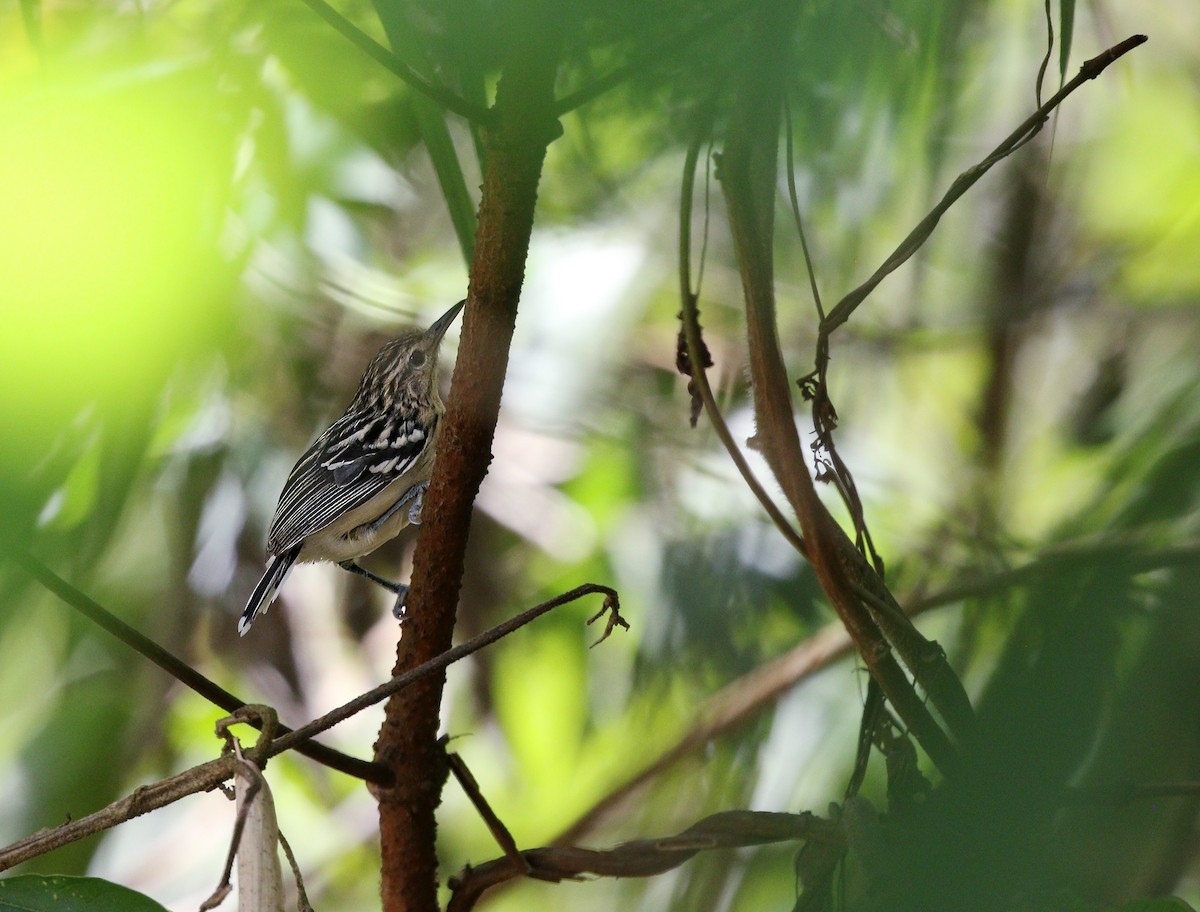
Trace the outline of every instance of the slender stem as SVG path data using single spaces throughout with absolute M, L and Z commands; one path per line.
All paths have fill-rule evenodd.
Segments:
M 856 567 L 852 559 L 861 557 L 818 497 L 805 462 L 792 407 L 791 385 L 780 347 L 775 316 L 773 242 L 775 189 L 782 94 L 788 60 L 785 52 L 764 50 L 775 46 L 777 35 L 790 33 L 795 13 L 794 6 L 781 2 L 760 5 L 751 41 L 763 54 L 744 71 L 728 126 L 722 169 L 722 180 L 746 304 L 747 333 L 758 436 L 765 458 L 799 520 L 809 558 L 821 586 L 853 638 L 872 676 L 935 764 L 945 772 L 957 762 L 957 752 L 901 668 L 880 628 L 849 584 Z
M 118 618 L 84 593 L 60 577 L 34 556 L 26 552 L 14 550 L 11 555 L 17 565 L 58 598 L 216 706 L 231 713 L 247 705 L 243 700 L 212 681 L 182 660 Z M 382 765 L 350 756 L 327 746 L 313 742 L 304 742 L 298 752 L 327 767 L 377 785 L 388 785 L 392 781 L 390 772 Z M 279 732 L 291 732 L 288 727 L 280 725 Z
M 608 587 L 589 583 L 535 606 L 467 641 L 451 648 L 423 663 L 399 674 L 383 684 L 328 712 L 312 722 L 284 734 L 272 741 L 266 755 L 274 756 L 287 750 L 295 749 L 313 737 L 350 718 L 365 709 L 399 693 L 419 681 L 445 669 L 451 664 L 491 644 L 553 609 L 576 600 L 588 594 L 601 593 L 606 596 L 605 606 L 612 611 L 620 611 L 616 591 Z
M 784 108 L 786 151 L 786 172 L 790 204 L 809 280 L 815 306 L 819 320 L 824 321 L 825 313 L 815 273 L 815 267 L 810 253 L 799 204 L 795 178 L 794 137 L 790 105 L 785 98 Z
M 703 851 L 797 841 L 818 842 L 838 849 L 845 845 L 840 825 L 809 813 L 791 814 L 740 810 L 720 812 L 706 817 L 676 835 L 628 841 L 604 851 L 567 846 L 555 846 L 526 850 L 520 853 L 523 866 L 518 867 L 506 856 L 467 868 L 449 881 L 452 895 L 447 912 L 466 912 L 473 907 L 486 890 L 522 874 L 553 882 L 590 876 L 609 877 L 644 877 L 657 875 L 677 867 Z
M 481 109 L 445 88 L 429 81 L 393 52 L 376 41 L 343 16 L 324 0 L 300 0 L 336 31 L 375 61 L 383 66 L 411 88 L 430 99 L 445 109 L 479 125 L 486 125 L 493 119 L 489 109 Z
M 78 840 L 95 834 L 195 793 L 211 790 L 234 774 L 237 759 L 227 755 L 142 788 L 101 810 L 53 829 L 43 830 L 0 850 L 0 871 Z M 619 602 L 616 590 L 593 584 L 586 584 L 531 608 L 438 657 L 294 731 L 278 726 L 281 737 L 258 744 L 252 753 L 257 763 L 290 749 L 302 751 L 306 741 L 360 711 L 443 669 L 452 663 L 483 648 L 551 610 L 588 594 L 601 593 L 605 595 L 605 608 L 610 614 L 607 630 L 624 623 L 619 617 Z M 237 720 L 261 728 L 264 723 L 255 724 L 257 713 L 241 713 Z M 589 624 L 598 619 L 604 611 L 592 617 Z
M 807 555 L 804 541 L 757 479 L 736 442 L 715 400 L 700 353 L 702 349 L 696 298 L 691 287 L 691 220 L 695 174 L 699 153 L 707 138 L 709 121 L 706 117 L 687 150 L 683 173 L 680 215 L 680 242 L 679 252 L 682 325 L 695 387 L 699 393 L 709 419 L 717 435 L 743 479 L 783 537 L 802 555 Z
M 1028 142 L 1040 132 L 1051 112 L 1084 83 L 1097 77 L 1111 64 L 1128 52 L 1148 41 L 1145 35 L 1134 35 L 1084 63 L 1078 74 L 1042 105 L 1013 131 L 983 160 L 960 174 L 954 181 L 943 197 L 906 237 L 870 278 L 841 299 L 821 325 L 821 336 L 827 337 L 849 318 L 853 312 L 884 278 L 913 256 L 929 237 L 944 213 L 994 165 Z
M 233 775 L 238 760 L 231 755 L 189 769 L 174 776 L 137 789 L 129 795 L 94 813 L 51 829 L 44 829 L 0 850 L 0 872 L 19 864 L 71 843 L 106 830 L 126 821 L 167 805 L 189 795 L 214 789 Z

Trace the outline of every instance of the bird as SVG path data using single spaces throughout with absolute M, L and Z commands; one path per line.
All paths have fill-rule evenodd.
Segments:
M 368 364 L 347 410 L 320 435 L 297 461 L 284 484 L 268 534 L 266 568 L 238 621 L 238 634 L 244 637 L 258 615 L 270 607 L 295 563 L 329 561 L 374 581 L 398 595 L 396 613 L 401 618 L 407 586 L 384 579 L 358 565 L 355 561 L 395 537 L 406 525 L 419 523 L 423 497 L 431 474 L 444 406 L 437 385 L 438 353 L 444 334 L 467 302 L 456 303 L 427 329 L 408 329 L 386 343 Z

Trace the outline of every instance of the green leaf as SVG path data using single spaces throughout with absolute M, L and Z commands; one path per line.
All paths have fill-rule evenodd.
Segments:
M 1165 897 L 1167 898 L 1137 900 L 1126 903 L 1114 908 L 1111 912 L 1195 912 L 1193 907 L 1177 897 Z
M 1060 0 L 1059 52 L 1059 66 L 1061 79 L 1065 80 L 1072 41 L 1075 6 L 1074 0 Z
M 116 912 L 166 912 L 165 908 L 145 895 L 99 878 L 33 875 L 25 875 L 0 880 L 0 912 Z
M 435 103 L 414 90 L 411 96 L 412 109 L 423 141 L 432 163 L 468 270 L 473 260 L 476 224 L 475 215 L 476 206 L 467 187 L 463 171 L 445 120 L 445 112 Z M 374 5 L 392 48 L 400 58 L 411 62 L 424 61 L 426 54 L 396 4 L 375 1 Z

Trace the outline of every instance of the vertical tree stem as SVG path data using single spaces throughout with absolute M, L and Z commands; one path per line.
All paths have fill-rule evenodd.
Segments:
M 485 134 L 487 150 L 475 252 L 462 339 L 442 429 L 436 466 L 425 500 L 422 529 L 415 556 L 405 630 L 398 649 L 394 674 L 401 674 L 451 647 L 473 501 L 488 467 L 533 222 L 538 185 L 547 145 L 562 132 L 552 113 L 557 53 L 556 30 L 549 27 L 513 50 L 498 87 L 492 122 Z M 437 908 L 436 811 L 446 775 L 446 761 L 437 739 L 444 674 L 433 676 L 389 700 L 376 748 L 376 759 L 394 772 L 395 787 L 379 791 L 383 912 L 431 912 Z

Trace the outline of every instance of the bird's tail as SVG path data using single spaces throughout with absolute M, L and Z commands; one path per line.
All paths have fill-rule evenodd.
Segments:
M 280 589 L 290 572 L 301 550 L 302 542 L 292 548 L 278 555 L 270 556 L 265 571 L 250 597 L 238 623 L 238 630 L 240 637 L 245 635 L 259 613 L 264 613 L 274 601 Z

